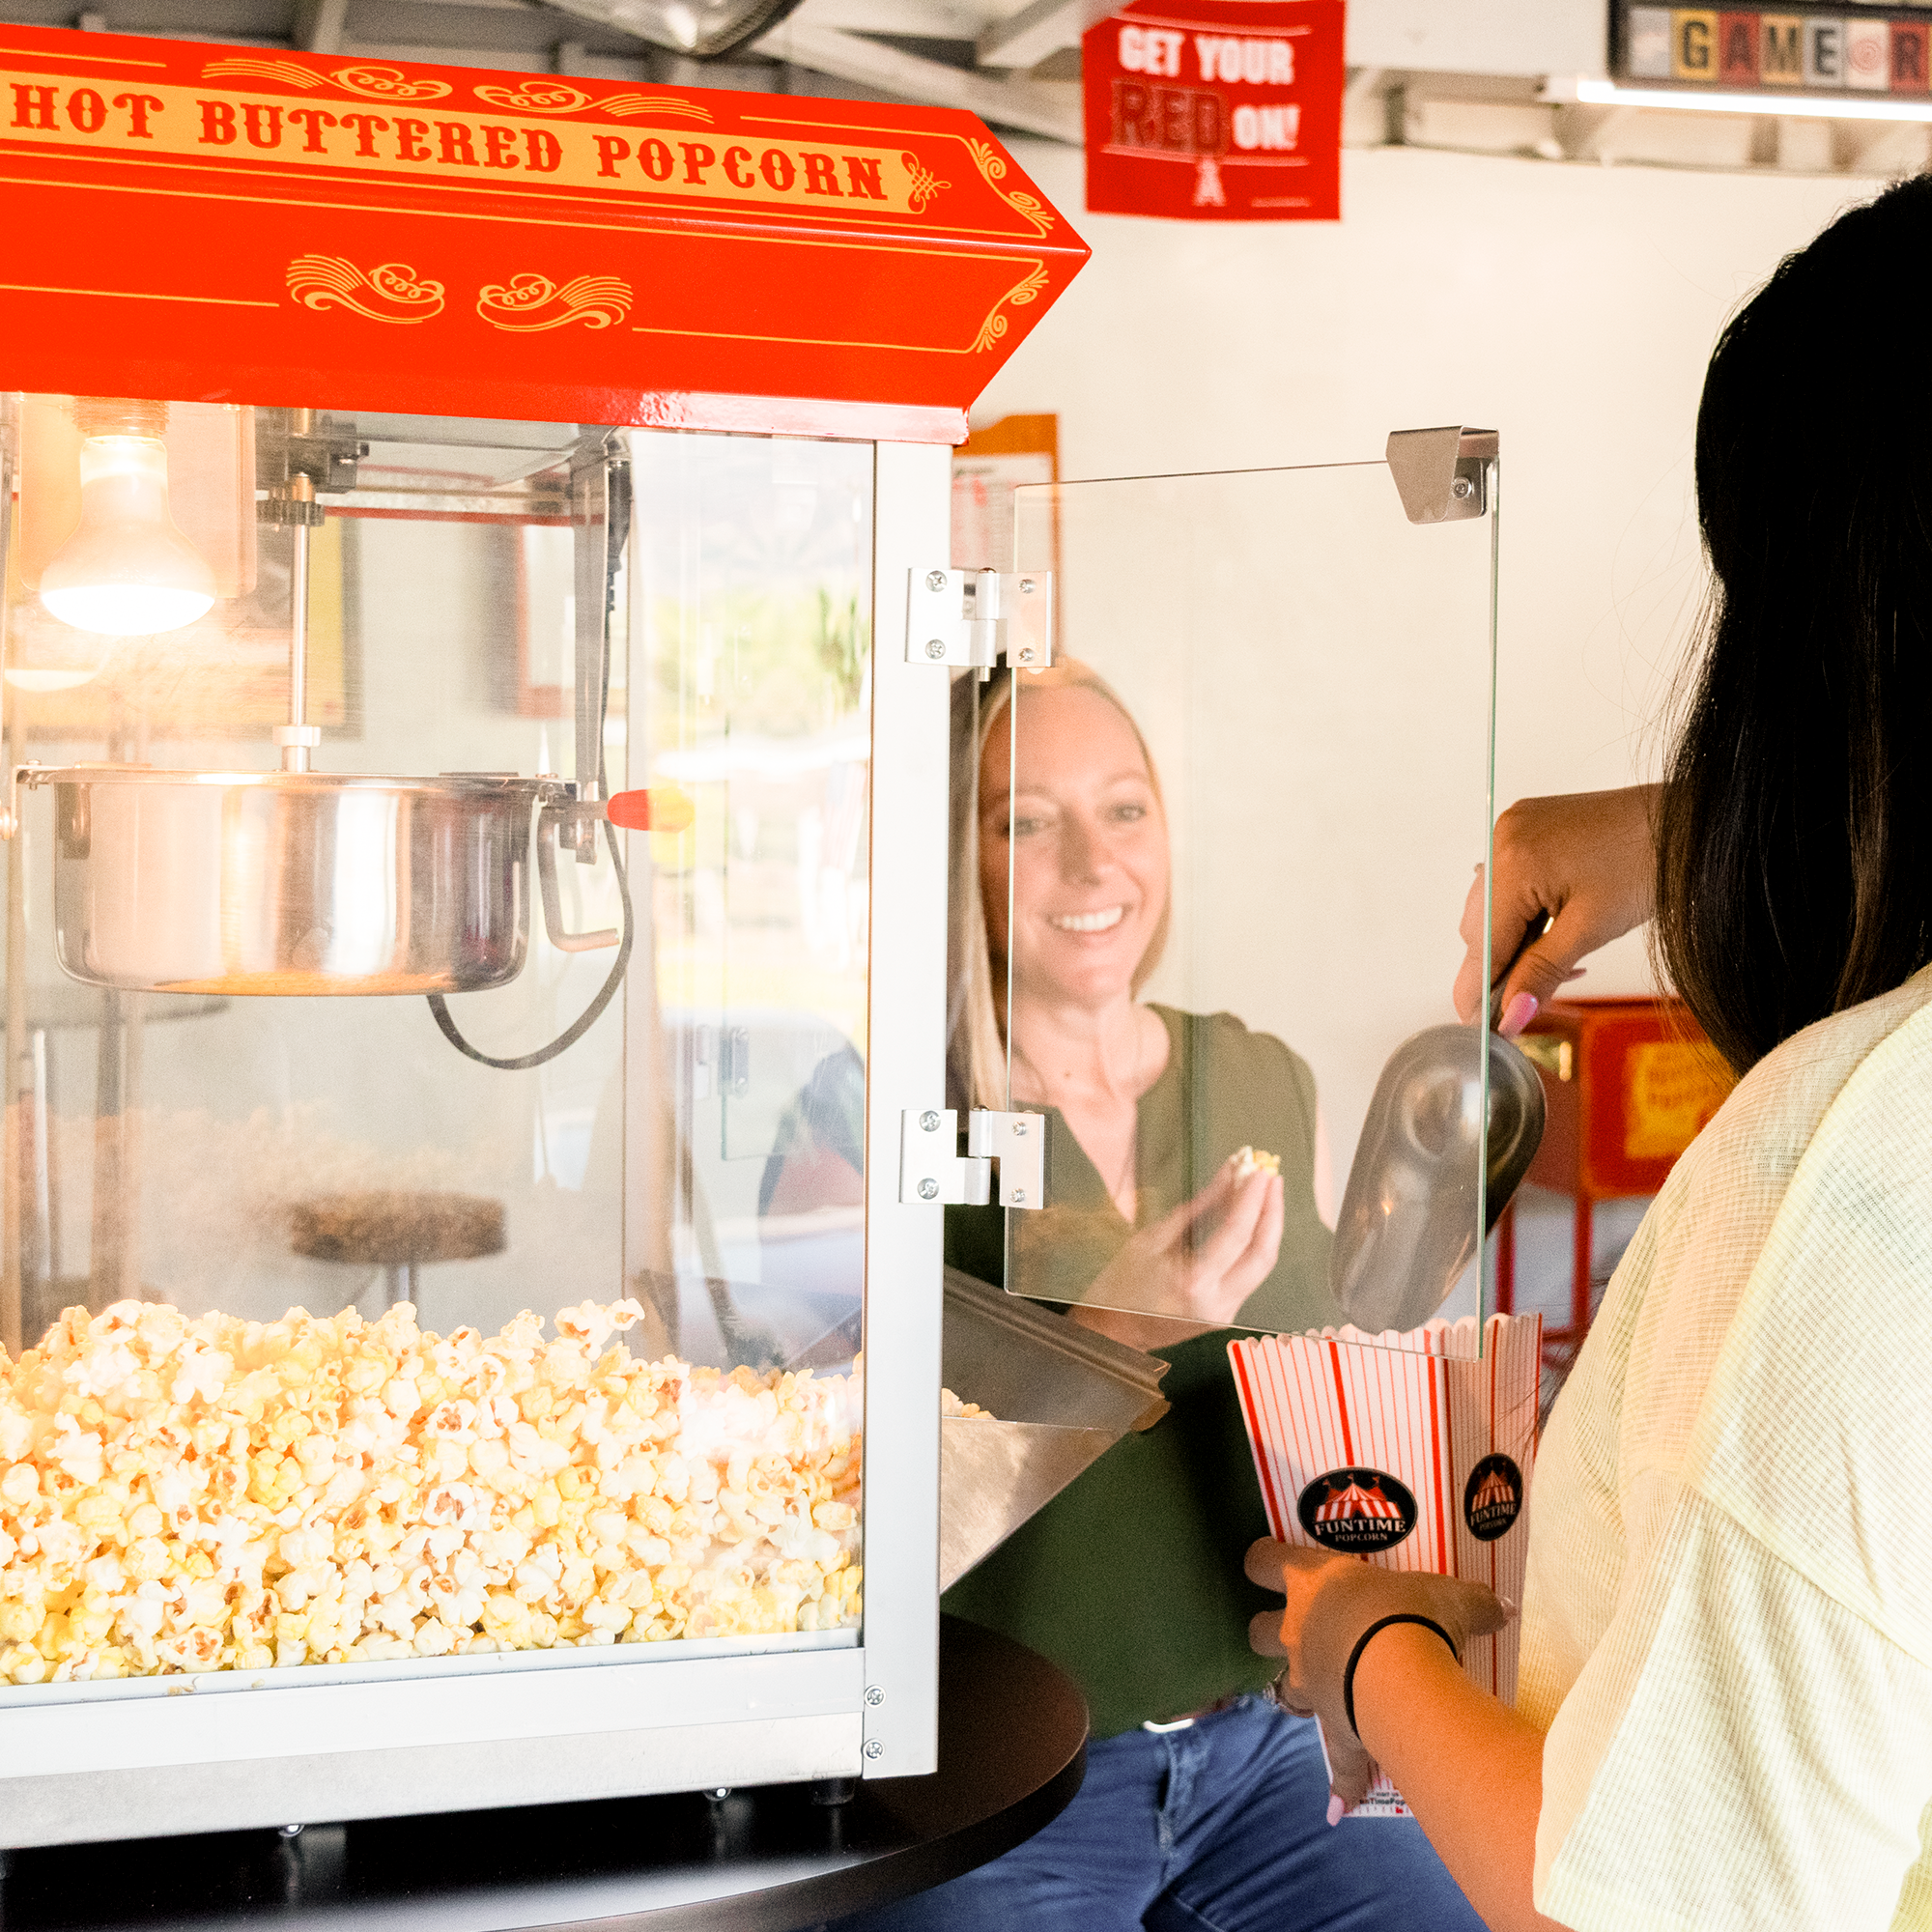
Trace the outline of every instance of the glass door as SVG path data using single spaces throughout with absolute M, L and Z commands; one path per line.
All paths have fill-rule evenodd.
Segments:
M 1044 1201 L 1005 1207 L 1005 1284 L 1145 1349 L 1204 1329 L 1298 1331 L 1351 1322 L 1366 1334 L 1483 1311 L 1476 1261 L 1487 1218 L 1482 1122 L 1490 1117 L 1488 1029 L 1456 1027 L 1450 1003 L 1463 898 L 1489 841 L 1497 464 L 1494 440 L 1448 430 L 1391 440 L 1392 462 L 1070 483 L 1017 492 L 1016 570 L 1055 575 L 1058 625 L 1050 668 L 1000 668 L 955 687 L 956 732 L 972 773 L 965 941 L 955 943 L 952 1062 L 975 1105 L 1042 1118 Z

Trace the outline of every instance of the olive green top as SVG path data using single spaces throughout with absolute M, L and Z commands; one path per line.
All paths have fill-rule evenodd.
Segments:
M 1230 1693 L 1262 1688 L 1278 1668 L 1249 1651 L 1247 1622 L 1271 1600 L 1242 1577 L 1243 1552 L 1267 1527 L 1226 1352 L 1231 1330 L 1214 1331 L 1156 1351 L 1172 1365 L 1161 1385 L 1172 1411 L 1150 1431 L 1126 1436 L 944 1596 L 945 1609 L 1013 1636 L 1061 1665 L 1084 1690 L 1096 1738 L 1198 1710 Z M 1275 1037 L 1252 1033 L 1230 1014 L 1195 1016 L 1155 1006 L 1170 1034 L 1169 1065 L 1138 1105 L 1136 1226 L 1146 1226 L 1199 1191 L 1233 1151 L 1245 1144 L 1281 1155 L 1286 1216 L 1278 1264 L 1239 1310 L 1243 1326 L 1293 1330 L 1344 1320 L 1326 1291 L 1329 1236 L 1314 1208 L 1315 1087 L 1309 1066 Z M 1015 1215 L 1016 1280 L 1034 1293 L 1072 1300 L 1132 1232 L 1059 1114 L 1047 1110 L 1047 1208 Z M 1004 1281 L 1002 1208 L 949 1208 L 946 1256 L 950 1264 L 995 1284 Z

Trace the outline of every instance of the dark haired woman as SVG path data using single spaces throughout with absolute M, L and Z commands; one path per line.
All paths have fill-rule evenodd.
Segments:
M 1519 1709 L 1507 1712 L 1468 1685 L 1450 1650 L 1502 1613 L 1485 1591 L 1263 1544 L 1250 1552 L 1250 1573 L 1288 1590 L 1287 1615 L 1258 1620 L 1257 1642 L 1286 1647 L 1285 1699 L 1322 1716 L 1341 1794 L 1358 1790 L 1365 1750 L 1391 1771 L 1445 1861 L 1492 1928 L 1932 1926 L 1932 764 L 1920 743 L 1932 714 L 1932 375 L 1894 363 L 1883 411 L 1829 405 L 1796 422 L 1780 403 L 1924 309 L 1932 256 L 1932 180 L 1916 179 L 1849 213 L 1780 269 L 1721 334 L 1696 426 L 1698 511 L 1715 582 L 1707 651 L 1662 788 L 1533 803 L 1498 828 L 1498 957 L 1545 912 L 1558 917 L 1510 989 L 1545 997 L 1580 952 L 1646 915 L 1653 840 L 1657 953 L 1682 996 L 1744 1079 L 1671 1177 L 1623 1261 L 1548 1430 L 1535 1480 Z

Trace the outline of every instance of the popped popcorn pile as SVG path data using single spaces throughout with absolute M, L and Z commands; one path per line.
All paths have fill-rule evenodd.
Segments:
M 856 1559 L 861 1455 L 859 1378 L 637 1362 L 615 1338 L 643 1317 L 635 1300 L 563 1310 L 552 1342 L 527 1311 L 490 1339 L 466 1326 L 443 1338 L 420 1330 L 409 1303 L 369 1323 L 352 1309 L 323 1321 L 298 1308 L 271 1324 L 126 1300 L 97 1316 L 75 1307 L 14 1363 L 0 1350 L 0 1682 L 18 1684 L 830 1629 L 858 1622 L 863 1573 Z
M 1265 1173 L 1272 1176 L 1279 1175 L 1281 1166 L 1280 1156 L 1273 1152 L 1245 1145 L 1236 1151 L 1231 1160 L 1236 1179 L 1245 1179 L 1257 1173 Z

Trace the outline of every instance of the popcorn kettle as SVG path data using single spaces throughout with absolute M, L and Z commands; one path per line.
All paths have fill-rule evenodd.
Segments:
M 72 979 L 106 989 L 212 995 L 426 995 L 450 1043 L 481 1063 L 513 1069 L 541 1064 L 574 1042 L 608 1006 L 629 963 L 632 921 L 628 883 L 613 827 L 668 829 L 682 799 L 639 791 L 606 796 L 603 747 L 609 677 L 611 606 L 629 526 L 628 463 L 618 437 L 603 430 L 582 438 L 571 466 L 579 612 L 576 738 L 579 778 L 466 772 L 421 777 L 319 773 L 310 764 L 322 732 L 305 719 L 309 536 L 324 515 L 318 493 L 354 490 L 359 455 L 353 426 L 295 409 L 271 449 L 279 477 L 258 507 L 263 522 L 292 529 L 288 723 L 272 728 L 282 768 L 268 773 L 174 771 L 123 763 L 18 767 L 15 782 L 55 791 L 55 941 L 58 965 Z M 505 986 L 522 971 L 529 948 L 531 851 L 550 943 L 565 952 L 617 948 L 605 986 L 563 1037 L 532 1054 L 497 1060 L 463 1039 L 443 996 Z M 591 864 L 601 822 L 623 906 L 622 926 L 572 933 L 565 926 L 555 867 L 559 848 Z

